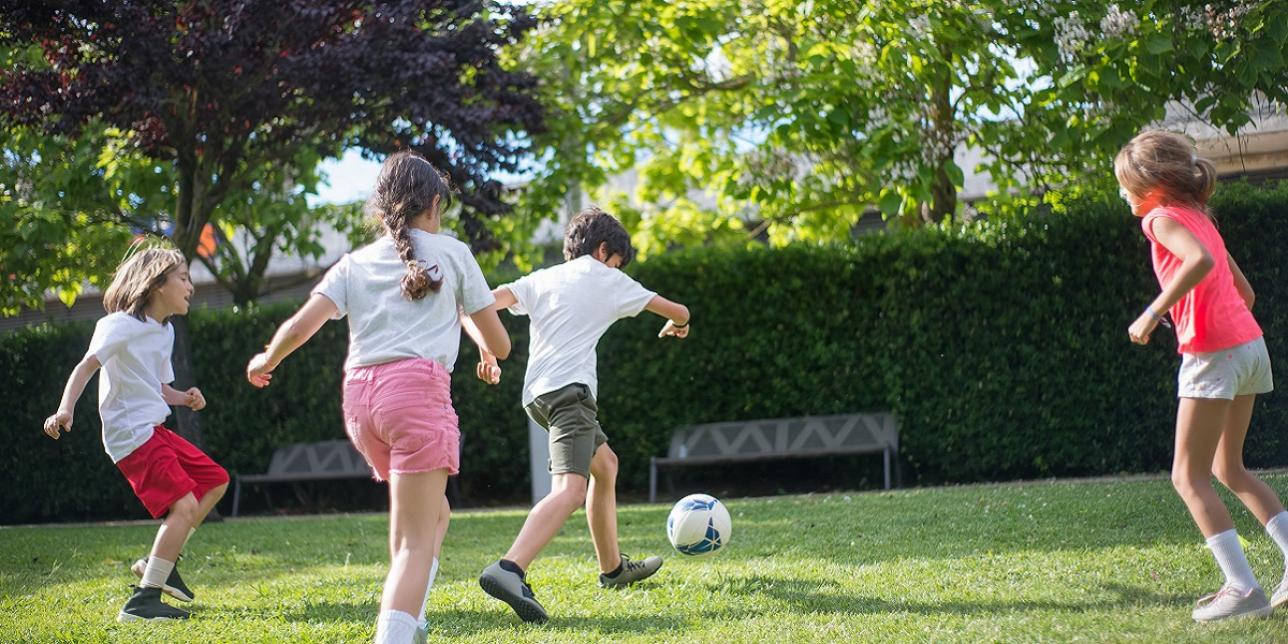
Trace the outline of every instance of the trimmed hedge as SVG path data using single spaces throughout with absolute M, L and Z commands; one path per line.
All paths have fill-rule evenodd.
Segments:
M 693 335 L 683 342 L 655 338 L 661 321 L 647 314 L 617 324 L 599 345 L 601 419 L 622 462 L 618 486 L 637 491 L 646 483 L 648 457 L 665 452 L 671 428 L 688 423 L 881 410 L 898 412 L 905 484 L 1166 470 L 1170 462 L 1175 405 L 1176 340 L 1163 328 L 1147 348 L 1129 344 L 1125 329 L 1158 290 L 1148 264 L 1147 244 L 1120 201 L 1081 201 L 1070 213 L 977 224 L 953 231 L 929 230 L 865 237 L 850 245 L 688 251 L 655 258 L 630 268 L 647 287 L 690 306 L 694 313 Z M 14 483 L 0 491 L 1 523 L 94 517 L 141 516 L 137 500 L 101 450 L 93 393 L 87 392 L 77 410 L 75 432 L 55 443 L 39 433 L 40 420 L 56 406 L 64 380 L 87 345 L 91 324 L 36 328 L 0 339 L 8 450 L 3 458 Z M 293 307 L 272 306 L 248 310 L 193 313 L 194 361 L 210 405 L 202 414 L 208 449 L 230 471 L 263 471 L 276 445 L 341 437 L 339 394 L 346 325 L 329 323 L 311 343 L 285 362 L 269 390 L 254 390 L 243 382 L 243 365 Z M 503 314 L 517 347 L 499 387 L 487 387 L 473 379 L 474 348 L 465 346 L 453 378 L 454 396 L 465 436 L 462 489 L 472 501 L 523 499 L 528 485 L 525 418 L 519 405 L 528 320 Z M 1228 245 L 1258 292 L 1256 310 L 1275 362 L 1288 361 L 1288 252 L 1278 240 L 1288 227 L 1288 183 L 1258 186 L 1223 184 L 1213 205 Z M 1260 398 L 1245 456 L 1251 466 L 1288 465 L 1288 404 L 1274 394 Z

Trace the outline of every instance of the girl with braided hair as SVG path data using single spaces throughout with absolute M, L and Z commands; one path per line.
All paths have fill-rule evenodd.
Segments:
M 280 326 L 265 351 L 251 358 L 246 377 L 256 388 L 269 385 L 276 365 L 315 334 L 325 321 L 348 316 L 350 341 L 343 392 L 345 431 L 373 469 L 375 479 L 390 481 L 390 569 L 385 583 L 375 642 L 407 642 L 425 637 L 424 605 L 438 568 L 438 557 L 450 514 L 445 495 L 446 480 L 459 469 L 459 429 L 451 400 L 450 373 L 457 359 L 462 326 L 482 349 L 504 359 L 512 346 L 493 306 L 495 300 L 468 245 L 441 233 L 441 215 L 452 199 L 446 177 L 420 155 L 409 151 L 394 153 L 384 163 L 366 209 L 387 233 L 371 244 L 345 255 L 329 270 L 300 310 Z M 493 384 L 500 373 L 479 373 Z

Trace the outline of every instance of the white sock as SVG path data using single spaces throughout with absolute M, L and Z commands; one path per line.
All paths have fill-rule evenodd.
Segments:
M 1243 591 L 1249 591 L 1260 587 L 1247 561 L 1235 529 L 1231 529 L 1206 539 L 1208 546 L 1225 576 L 1226 583 Z
M 413 641 L 418 624 L 416 619 L 409 614 L 395 610 L 386 610 L 381 612 L 378 618 L 375 639 L 375 644 L 405 644 Z
M 1267 533 L 1278 546 L 1282 552 L 1285 558 L 1285 570 L 1288 571 L 1288 511 L 1284 511 L 1267 521 L 1265 528 Z
M 425 607 L 427 603 L 428 597 L 433 586 L 439 567 L 439 559 L 436 557 L 433 558 L 426 589 L 425 599 L 422 603 L 418 617 L 418 623 L 422 625 L 426 624 L 425 615 Z
M 165 560 L 155 556 L 149 556 L 140 587 L 148 587 L 161 588 L 176 564 L 174 562 Z

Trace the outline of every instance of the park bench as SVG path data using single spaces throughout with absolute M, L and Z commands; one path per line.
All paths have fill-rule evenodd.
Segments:
M 291 444 L 274 450 L 267 473 L 243 475 L 235 473 L 232 513 L 234 517 L 239 513 L 242 484 L 292 483 L 301 502 L 307 503 L 298 484 L 305 482 L 359 478 L 372 479 L 372 470 L 363 457 L 348 440 L 332 440 L 323 442 Z M 460 499 L 454 476 L 449 482 L 449 498 Z M 272 503 L 268 496 L 270 508 Z
M 883 456 L 885 489 L 890 489 L 892 484 L 891 474 L 898 448 L 898 429 L 895 416 L 891 413 L 871 413 L 712 423 L 678 428 L 672 435 L 667 456 L 650 458 L 649 502 L 656 502 L 658 469 L 666 467 L 718 464 L 792 458 L 802 458 L 882 452 Z

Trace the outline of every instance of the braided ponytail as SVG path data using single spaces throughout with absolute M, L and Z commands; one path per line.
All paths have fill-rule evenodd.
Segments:
M 443 285 L 442 273 L 436 267 L 427 268 L 427 262 L 415 257 L 415 249 L 409 230 L 410 220 L 434 207 L 438 216 L 450 203 L 451 197 L 446 177 L 419 154 L 408 150 L 392 154 L 383 164 L 374 193 L 368 203 L 368 211 L 383 224 L 390 235 L 400 258 L 406 266 L 407 271 L 401 282 L 401 293 L 410 300 L 421 300 L 431 292 L 438 293 Z

